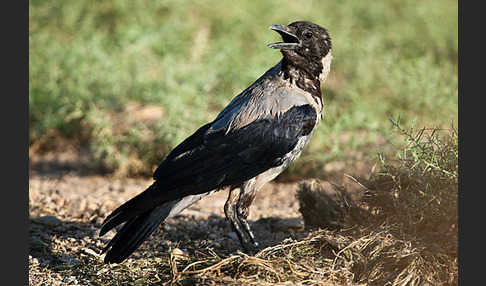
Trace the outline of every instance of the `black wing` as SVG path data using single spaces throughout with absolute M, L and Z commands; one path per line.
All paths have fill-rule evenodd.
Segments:
M 165 202 L 189 195 L 204 193 L 211 190 L 231 185 L 239 184 L 273 167 L 281 165 L 286 155 L 293 150 L 301 137 L 309 134 L 315 126 L 317 119 L 317 113 L 311 105 L 302 105 L 294 107 L 277 117 L 257 120 L 241 128 L 226 133 L 226 130 L 219 130 L 215 132 L 210 131 L 211 124 L 205 125 L 175 148 L 159 166 L 154 173 L 154 178 L 157 182 L 159 194 L 153 194 L 153 198 L 160 197 L 159 203 Z
M 202 127 L 176 147 L 158 167 L 154 173 L 155 182 L 146 190 L 119 207 L 106 218 L 99 235 L 102 235 L 115 226 L 123 222 L 145 213 L 146 215 L 159 205 L 182 198 L 188 195 L 202 194 L 212 190 L 232 185 L 237 185 L 262 173 L 269 169 L 283 164 L 287 154 L 293 150 L 301 137 L 309 134 L 315 126 L 317 119 L 317 114 L 314 108 L 309 105 L 303 105 L 294 107 L 277 117 L 257 120 L 241 128 L 232 130 L 227 133 L 227 129 L 211 130 L 212 122 Z

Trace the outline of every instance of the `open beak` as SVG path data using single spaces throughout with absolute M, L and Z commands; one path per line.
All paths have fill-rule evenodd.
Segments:
M 268 47 L 277 49 L 286 50 L 294 50 L 300 43 L 300 42 L 296 35 L 292 33 L 291 29 L 287 26 L 277 24 L 269 26 L 269 29 L 273 30 L 279 33 L 282 37 L 283 42 L 271 43 L 267 45 Z

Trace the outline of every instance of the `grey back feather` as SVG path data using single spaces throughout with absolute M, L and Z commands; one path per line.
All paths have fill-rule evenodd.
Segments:
M 314 104 L 307 92 L 303 90 L 283 79 L 283 73 L 281 69 L 281 61 L 269 70 L 250 86 L 234 98 L 220 113 L 214 121 L 208 132 L 214 132 L 223 130 L 227 133 L 235 129 L 241 128 L 256 120 L 276 117 L 293 107 L 308 104 Z

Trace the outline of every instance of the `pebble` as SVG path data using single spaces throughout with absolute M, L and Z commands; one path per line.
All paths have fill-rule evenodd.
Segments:
M 30 244 L 32 248 L 44 248 L 48 247 L 48 243 L 47 243 L 41 239 L 41 238 L 37 236 L 33 236 L 31 239 Z
M 174 256 L 175 258 L 182 259 L 188 259 L 189 257 L 189 256 L 186 249 L 182 250 L 178 248 L 174 248 L 171 252 L 171 256 Z
M 63 282 L 66 283 L 78 284 L 78 282 L 76 278 L 73 276 L 69 276 L 71 277 L 67 277 L 63 279 Z
M 35 265 L 39 264 L 39 260 L 37 258 L 33 257 L 30 255 L 29 256 L 29 262 L 30 262 Z
M 87 254 L 97 257 L 100 257 L 100 254 L 96 253 L 95 251 L 89 248 L 85 248 L 81 249 Z
M 65 254 L 62 254 L 61 259 L 64 262 L 71 265 L 78 265 L 81 263 L 78 260 Z
M 299 218 L 285 218 L 287 219 L 282 219 L 277 221 L 273 226 L 274 229 L 280 231 L 286 231 L 292 229 L 301 229 L 304 227 L 303 220 Z
M 62 220 L 61 220 L 55 216 L 44 216 L 36 218 L 33 220 L 36 222 L 44 225 L 53 227 L 62 224 Z
M 222 247 L 221 243 L 217 242 L 218 241 L 213 241 L 212 243 L 211 241 L 211 246 L 217 248 L 221 248 Z
M 41 260 L 41 267 L 47 267 L 51 262 L 51 260 L 49 259 L 44 259 L 46 260 Z
M 234 240 L 238 240 L 238 237 L 236 233 L 234 232 L 230 232 L 225 235 Z

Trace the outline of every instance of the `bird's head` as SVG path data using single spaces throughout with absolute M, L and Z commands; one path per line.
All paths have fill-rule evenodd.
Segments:
M 286 61 L 294 67 L 304 70 L 311 75 L 323 79 L 327 76 L 331 57 L 331 39 L 326 29 L 314 23 L 306 21 L 299 21 L 291 23 L 287 26 L 278 24 L 268 27 L 281 35 L 283 42 L 267 44 L 271 48 L 280 49 Z

